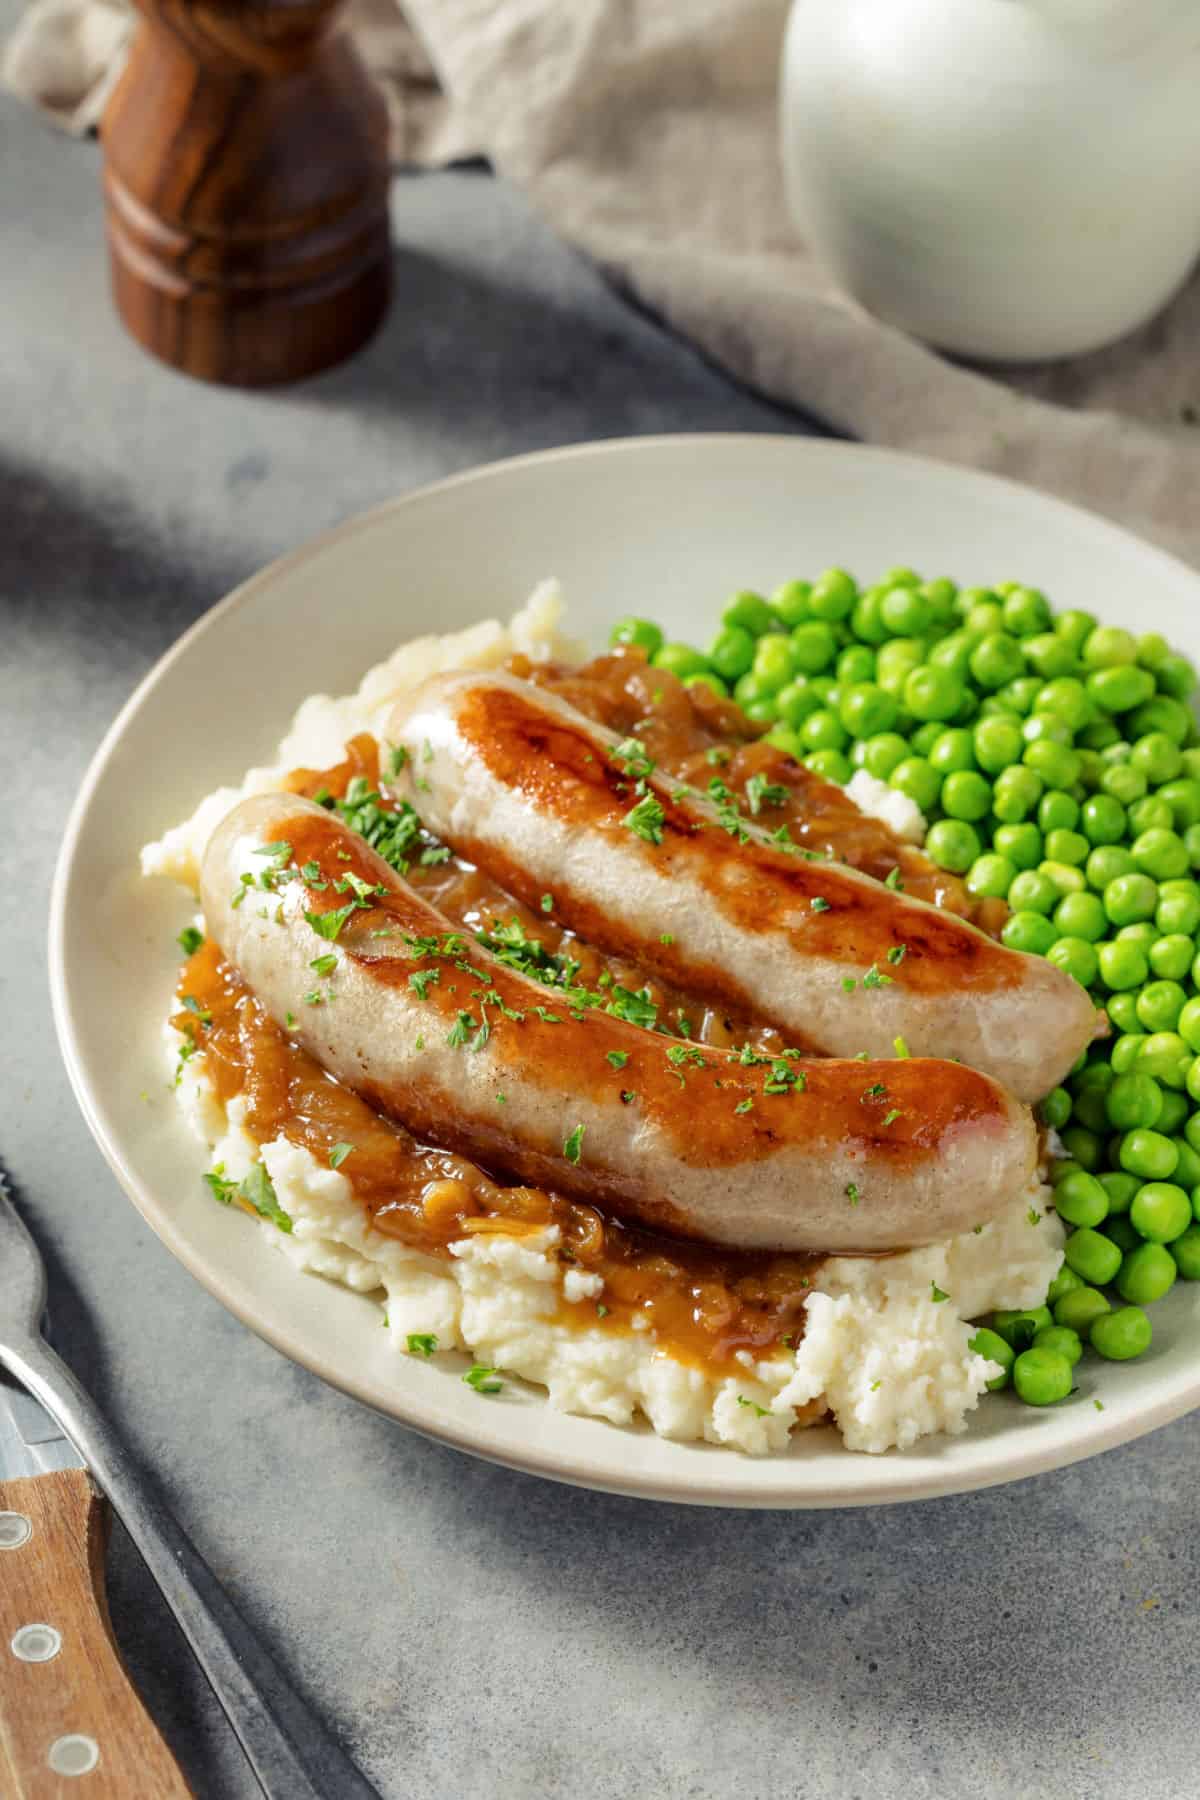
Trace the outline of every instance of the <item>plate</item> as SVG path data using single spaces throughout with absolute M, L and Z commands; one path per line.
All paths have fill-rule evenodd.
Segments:
M 869 448 L 782 437 L 707 434 L 577 446 L 497 463 L 407 494 L 269 566 L 201 619 L 142 682 L 98 749 L 70 819 L 57 868 L 50 926 L 51 987 L 62 1052 L 87 1122 L 124 1189 L 170 1250 L 225 1306 L 287 1356 L 399 1422 L 485 1458 L 576 1484 L 672 1501 L 760 1507 L 812 1507 L 888 1502 L 960 1491 L 1034 1474 L 1114 1446 L 1174 1418 L 1200 1402 L 1200 1293 L 1182 1284 L 1154 1310 L 1155 1347 L 1132 1366 L 1090 1365 L 1085 1394 L 1043 1413 L 1005 1397 L 981 1405 L 967 1434 L 872 1458 L 846 1452 L 830 1428 L 798 1433 L 788 1454 L 766 1460 L 553 1412 L 538 1391 L 510 1381 L 503 1396 L 484 1402 L 450 1370 L 399 1357 L 382 1339 L 375 1306 L 343 1289 L 298 1274 L 255 1231 L 212 1203 L 199 1180 L 205 1157 L 164 1090 L 159 1031 L 179 962 L 173 942 L 188 903 L 171 885 L 140 880 L 138 847 L 190 812 L 201 794 L 271 756 L 299 700 L 310 691 L 346 692 L 403 638 L 511 613 L 542 576 L 558 575 L 568 596 L 568 629 L 602 647 L 612 618 L 629 611 L 656 617 L 675 637 L 706 637 L 727 593 L 841 563 L 868 577 L 902 562 L 970 584 L 1017 577 L 1045 589 L 1057 607 L 1083 607 L 1199 651 L 1200 577 L 1103 520 L 995 477 Z

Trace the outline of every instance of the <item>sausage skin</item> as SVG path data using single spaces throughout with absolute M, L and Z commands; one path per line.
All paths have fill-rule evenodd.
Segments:
M 758 822 L 641 765 L 636 751 L 556 696 L 510 675 L 486 672 L 437 676 L 398 706 L 389 736 L 408 756 L 389 786 L 412 802 L 430 829 L 532 906 L 546 890 L 553 894 L 556 919 L 602 950 L 631 957 L 671 983 L 774 1024 L 793 1041 L 832 1056 L 887 1055 L 900 1036 L 914 1055 L 954 1058 L 990 1074 L 1024 1102 L 1036 1102 L 1062 1079 L 1096 1032 L 1096 1012 L 1083 987 L 1044 959 L 1006 949 L 957 916 L 902 894 L 846 866 L 787 851 Z
M 331 1074 L 426 1141 L 469 1155 L 491 1170 L 588 1200 L 613 1214 L 680 1236 L 743 1249 L 884 1251 L 937 1240 L 987 1221 L 1026 1186 L 1036 1165 L 1036 1133 L 1030 1113 L 987 1076 L 954 1063 L 900 1058 L 876 1062 L 751 1057 L 673 1040 L 596 1009 L 577 1016 L 556 993 L 498 962 L 434 910 L 360 839 L 321 806 L 291 795 L 260 795 L 239 804 L 215 831 L 204 857 L 200 890 L 210 933 L 265 1007 Z

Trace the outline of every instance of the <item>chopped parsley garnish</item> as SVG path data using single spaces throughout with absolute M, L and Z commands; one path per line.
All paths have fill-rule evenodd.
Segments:
M 665 817 L 664 809 L 655 795 L 648 793 L 621 819 L 622 825 L 647 842 L 659 846 L 664 838 L 662 828 Z
M 1026 1215 L 1028 1224 L 1035 1227 L 1041 1222 L 1042 1215 L 1036 1207 L 1031 1206 Z
M 891 890 L 897 892 L 905 891 L 898 864 L 892 868 L 885 880 L 884 885 Z
M 585 1130 L 585 1126 L 581 1124 L 576 1126 L 563 1143 L 563 1154 L 566 1160 L 573 1165 L 578 1165 L 581 1157 L 581 1148 Z
M 438 1339 L 436 1335 L 431 1333 L 408 1333 L 406 1339 L 406 1346 L 409 1353 L 429 1357 L 437 1351 L 438 1345 Z
M 203 1179 L 215 1198 L 222 1204 L 231 1206 L 237 1191 L 237 1183 L 225 1177 L 223 1163 L 218 1163 L 213 1169 L 204 1173 Z
M 608 1306 L 601 1302 L 597 1302 L 596 1309 L 597 1317 L 602 1318 L 608 1316 L 610 1310 Z
M 848 993 L 854 991 L 857 987 L 858 983 L 856 978 L 847 976 L 842 978 L 841 984 L 844 991 Z
M 335 803 L 327 794 L 321 803 L 330 808 L 392 867 L 404 874 L 412 859 L 428 848 L 437 847 L 437 840 L 427 832 L 414 808 L 406 800 L 397 807 L 383 804 L 383 797 L 363 776 L 355 776 L 348 786 L 344 799 Z
M 644 781 L 653 771 L 656 765 L 648 755 L 644 744 L 635 736 L 630 736 L 617 745 L 611 753 L 611 761 L 621 767 L 626 775 L 633 779 Z
M 498 1371 L 493 1367 L 475 1364 L 463 1375 L 462 1380 L 477 1392 L 483 1394 L 492 1394 L 500 1392 L 503 1385 L 502 1381 L 496 1378 Z
M 554 1013 L 543 1006 L 537 1005 L 531 1009 L 534 1014 L 544 1022 L 555 1023 L 563 1023 L 561 1016 Z
M 874 990 L 893 983 L 893 978 L 882 972 L 873 964 L 862 978 L 862 987 L 867 990 Z
M 423 849 L 418 860 L 421 867 L 428 867 L 442 865 L 450 860 L 451 850 L 444 844 Z
M 408 761 L 408 752 L 404 746 L 388 746 L 388 759 L 386 767 L 386 774 L 388 779 L 397 779 Z
M 893 1048 L 896 1056 L 901 1059 L 909 1058 L 910 1054 L 909 1048 L 906 1039 L 902 1036 L 897 1036 L 893 1041 Z
M 781 1058 L 772 1061 L 769 1075 L 764 1083 L 764 1094 L 778 1094 L 794 1090 L 802 1092 L 806 1089 L 806 1077 L 803 1072 L 792 1069 L 787 1061 Z
M 675 942 L 673 934 L 669 933 L 661 933 L 659 942 L 665 946 L 670 946 Z
M 615 983 L 606 1009 L 607 1013 L 631 1023 L 652 1030 L 657 1022 L 657 1008 L 649 997 L 648 990 L 644 989 L 635 992 Z
M 633 1102 L 638 1096 L 636 1090 L 623 1090 L 620 1096 L 622 1103 L 627 1105 Z
M 753 1109 L 754 1101 L 752 1097 L 746 1097 L 735 1106 L 735 1113 L 740 1114 L 744 1114 Z
M 890 964 L 897 965 L 902 962 L 907 952 L 907 945 L 902 943 L 892 946 L 887 953 L 887 960 Z
M 540 906 L 542 912 L 548 914 L 553 911 L 554 901 L 552 894 L 546 893 L 541 897 Z
M 285 1023 L 288 1029 L 294 1028 L 296 1021 L 295 1014 L 288 1010 L 285 1015 Z
M 290 861 L 292 854 L 292 845 L 288 842 L 282 840 L 256 848 L 253 854 L 283 863 Z
M 748 842 L 749 834 L 741 817 L 737 801 L 729 787 L 721 778 L 715 776 L 708 782 L 708 793 L 714 804 L 719 825 L 740 843 Z
M 628 1053 L 621 1051 L 611 1051 L 606 1054 L 606 1059 L 614 1069 L 621 1069 L 625 1067 L 629 1059 Z
M 441 970 L 436 968 L 414 971 L 408 975 L 408 985 L 416 994 L 419 1000 L 423 1002 L 427 1000 L 429 985 L 440 982 Z
M 314 860 L 310 860 L 301 867 L 301 874 L 307 885 L 320 889 L 327 887 L 327 883 L 320 879 L 320 865 Z
M 187 955 L 193 955 L 204 944 L 204 935 L 194 926 L 187 926 L 178 935 L 177 942 Z
M 784 785 L 770 783 L 762 773 L 756 773 L 749 778 L 745 785 L 745 790 L 751 814 L 757 816 L 764 805 L 773 806 L 785 803 L 789 796 L 789 789 Z
M 769 1415 L 769 1408 L 763 1407 L 746 1396 L 739 1394 L 737 1398 L 737 1404 L 741 1407 L 752 1410 L 757 1417 L 765 1417 Z
M 861 1097 L 863 1103 L 873 1103 L 886 1097 L 886 1088 L 883 1082 L 875 1082 L 865 1089 Z
M 831 904 L 828 900 L 821 896 L 815 896 L 810 903 L 810 908 L 813 913 L 821 913 L 831 910 Z
M 191 995 L 182 995 L 180 1001 L 186 1010 L 195 1015 L 203 1026 L 209 1026 L 212 1021 L 212 1013 L 203 1007 L 198 999 Z
M 434 756 L 434 750 L 430 740 L 427 738 L 423 740 L 422 749 L 422 762 L 427 763 L 433 760 Z
M 304 1003 L 311 1006 L 319 1005 L 324 1003 L 326 996 L 322 994 L 319 990 L 313 989 L 303 996 Z
M 870 1391 L 875 1392 L 879 1390 L 882 1385 L 881 1379 L 877 1379 L 871 1383 Z
M 291 1233 L 293 1227 L 291 1218 L 279 1204 L 273 1184 L 266 1168 L 261 1162 L 256 1162 L 236 1190 L 236 1196 L 249 1203 L 260 1216 L 270 1221 L 286 1233 Z
M 459 1047 L 467 1043 L 469 1036 L 477 1027 L 477 1022 L 474 1017 L 469 1011 L 459 1010 L 457 1017 L 447 1036 L 447 1043 L 452 1047 Z
M 362 903 L 356 898 L 340 908 L 324 913 L 317 913 L 306 909 L 304 917 L 318 935 L 327 940 L 336 941 L 345 924 Z
M 330 974 L 337 967 L 338 961 L 336 953 L 330 952 L 321 955 L 311 960 L 309 965 L 318 975 L 323 976 Z
M 356 1147 L 351 1143 L 341 1140 L 330 1149 L 328 1159 L 330 1167 L 335 1170 L 340 1168 Z
M 949 1298 L 948 1294 L 939 1287 L 935 1281 L 931 1281 L 931 1298 L 934 1303 L 941 1303 L 945 1301 Z
M 681 1043 L 672 1045 L 667 1052 L 668 1061 L 674 1066 L 678 1067 L 686 1063 L 692 1063 L 704 1069 L 708 1066 L 701 1050 L 697 1046 Z
M 901 1109 L 895 1108 L 891 1108 L 885 1115 L 882 1121 L 882 1126 L 885 1128 L 889 1126 L 902 1116 Z
M 858 1205 L 860 1198 L 860 1191 L 856 1183 L 851 1182 L 846 1185 L 845 1192 L 847 1199 L 851 1205 Z
M 714 744 L 705 750 L 705 761 L 711 766 L 724 766 L 728 764 L 731 754 L 729 750 Z

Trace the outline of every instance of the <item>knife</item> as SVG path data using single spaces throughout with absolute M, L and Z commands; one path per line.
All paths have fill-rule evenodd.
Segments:
M 101 1796 L 182 1800 L 192 1792 L 132 1686 L 112 1636 L 104 1588 L 104 1559 L 110 1517 L 78 1454 L 38 1402 L 0 1378 L 0 1793 L 18 1800 L 49 1800 L 62 1794 L 66 1778 L 88 1776 L 87 1793 Z
M 0 1485 L 0 1775 L 10 1770 L 2 1800 L 63 1800 L 75 1775 L 88 1777 L 83 1792 L 100 1800 L 176 1800 L 192 1793 L 129 1685 L 112 1641 L 103 1589 L 103 1513 L 89 1471 L 120 1517 L 168 1604 L 240 1742 L 267 1800 L 380 1800 L 378 1795 L 291 1687 L 77 1379 L 39 1333 L 47 1287 L 41 1256 L 12 1203 L 0 1168 L 0 1365 L 28 1391 L 16 1395 L 3 1383 L 5 1452 L 35 1472 Z

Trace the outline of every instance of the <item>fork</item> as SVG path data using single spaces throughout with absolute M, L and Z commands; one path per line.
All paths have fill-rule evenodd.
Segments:
M 188 1537 L 143 1477 L 122 1442 L 72 1372 L 42 1336 L 40 1325 L 48 1292 L 42 1255 L 13 1205 L 0 1168 L 0 1363 L 42 1404 L 78 1452 L 116 1511 L 166 1600 L 241 1745 L 267 1800 L 379 1800 L 378 1794 L 343 1753 L 285 1679 L 282 1672 L 233 1605 Z

